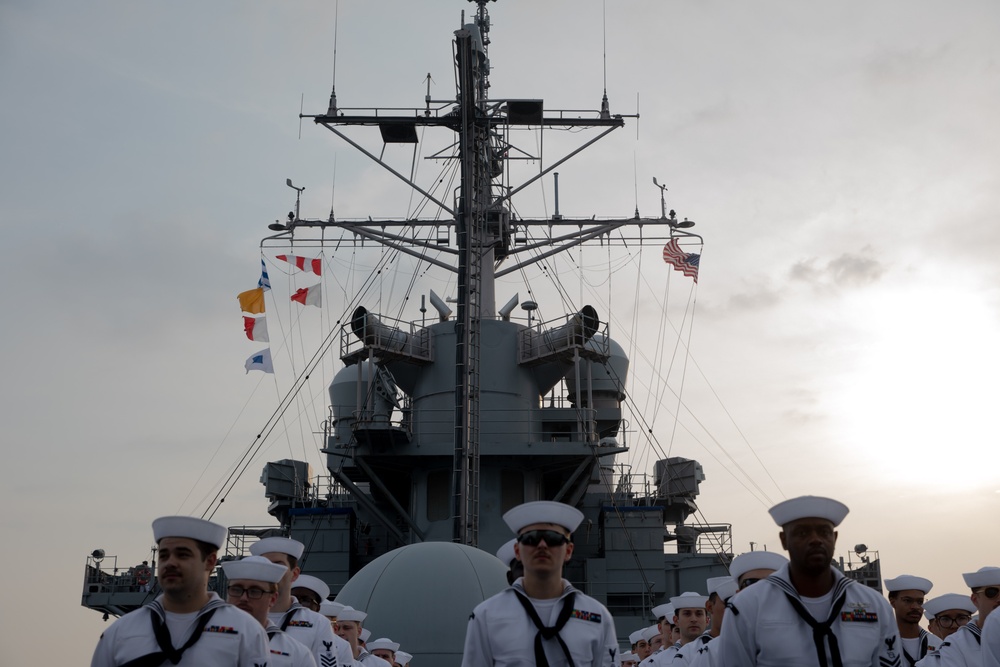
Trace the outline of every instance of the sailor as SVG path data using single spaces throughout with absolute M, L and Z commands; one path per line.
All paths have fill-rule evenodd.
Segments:
M 730 576 L 707 578 L 706 583 L 709 595 L 706 610 L 709 615 L 710 625 L 699 639 L 697 651 L 692 657 L 688 664 L 692 667 L 713 667 L 716 663 L 713 650 L 718 646 L 713 640 L 719 636 L 728 600 L 738 592 L 738 583 Z
M 296 598 L 301 605 L 315 612 L 319 612 L 321 604 L 329 597 L 330 593 L 329 586 L 324 582 L 318 578 L 310 575 L 300 573 L 291 590 L 291 595 Z
M 270 657 L 268 663 L 269 667 L 316 667 L 316 662 L 311 651 L 303 644 L 282 631 L 268 619 L 268 612 L 278 598 L 278 583 L 287 571 L 285 566 L 274 563 L 260 556 L 249 556 L 240 560 L 223 563 L 221 567 L 227 578 L 227 601 L 252 616 L 268 632 Z
M 920 622 L 923 616 L 923 605 L 927 594 L 931 589 L 933 584 L 930 580 L 912 575 L 902 575 L 894 578 L 884 580 L 890 604 L 894 610 L 899 634 L 905 667 L 912 667 L 927 654 L 930 646 L 936 646 L 937 642 L 929 643 L 931 635 L 928 631 L 920 627 Z
M 639 659 L 638 655 L 630 651 L 620 652 L 616 659 L 616 665 L 623 667 L 636 667 L 640 659 Z
M 368 651 L 364 644 L 366 640 L 362 639 L 363 633 L 367 632 L 363 627 L 363 622 L 367 617 L 367 613 L 349 606 L 345 606 L 339 612 L 336 625 L 336 629 L 338 636 L 347 642 L 351 649 L 355 661 L 368 667 L 385 667 L 388 663 Z
M 659 623 L 647 627 L 643 631 L 643 637 L 647 641 L 651 651 L 650 657 L 663 651 L 667 648 L 673 645 L 676 639 L 671 639 L 670 632 L 665 637 Z M 671 632 L 676 629 L 672 624 L 668 627 Z
M 401 650 L 397 650 L 395 654 L 395 662 L 394 667 L 407 667 L 412 659 L 413 656 L 410 654 Z
M 658 631 L 658 635 L 651 640 L 656 642 L 656 646 L 650 643 L 650 657 L 655 653 L 659 653 L 673 646 L 677 641 L 673 636 L 675 627 L 673 623 L 674 619 L 674 607 L 668 602 L 652 608 L 653 615 L 657 618 L 657 623 L 655 627 Z
M 950 593 L 938 596 L 926 602 L 924 606 L 925 612 L 929 622 L 928 629 L 939 638 L 937 645 L 938 649 L 942 641 L 970 621 L 973 613 L 977 611 L 976 606 L 972 604 L 970 596 L 954 593 Z
M 750 551 L 742 554 L 734 558 L 729 567 L 730 575 L 735 579 L 740 590 L 757 582 L 764 579 L 788 563 L 788 559 L 777 553 L 766 551 Z
M 516 542 L 516 538 L 507 542 L 498 549 L 495 556 L 500 560 L 508 567 L 507 577 L 508 585 L 512 584 L 515 580 L 523 575 L 523 566 L 516 556 L 514 546 Z
M 618 650 L 614 622 L 608 610 L 599 602 L 577 590 L 562 577 L 563 567 L 573 554 L 572 534 L 582 521 L 584 515 L 574 507 L 553 501 L 535 501 L 516 506 L 503 515 L 504 520 L 517 537 L 515 553 L 524 566 L 524 575 L 508 588 L 479 604 L 473 611 L 468 624 L 462 663 L 464 667 L 511 666 L 561 667 L 567 665 L 578 667 L 613 667 Z
M 805 496 L 778 503 L 768 511 L 782 529 L 778 536 L 789 555 L 789 563 L 764 580 L 743 590 L 730 601 L 719 640 L 720 662 L 727 667 L 795 665 L 898 667 L 901 661 L 898 633 L 889 604 L 878 592 L 847 578 L 831 564 L 837 536 L 836 528 L 849 511 L 844 504 L 828 498 Z
M 278 599 L 269 613 L 270 621 L 311 649 L 319 665 L 350 665 L 353 658 L 349 646 L 335 635 L 327 618 L 318 613 L 304 607 L 291 595 L 291 589 L 300 574 L 298 563 L 304 550 L 304 544 L 293 539 L 281 537 L 268 537 L 250 545 L 250 554 L 264 557 L 272 562 L 285 566 L 288 570 L 279 582 Z
M 652 650 L 644 634 L 648 628 L 644 627 L 631 633 L 629 639 L 631 646 L 629 651 L 636 655 L 640 661 L 646 659 L 651 654 Z
M 1000 667 L 1000 613 L 989 615 L 983 627 L 981 637 L 982 663 L 983 667 Z
M 982 628 L 993 610 L 1000 604 L 1000 567 L 982 567 L 977 572 L 963 573 L 963 578 L 971 590 L 970 599 L 978 611 L 978 617 L 965 624 L 945 640 L 937 652 L 930 654 L 920 663 L 924 666 L 941 667 L 979 667 L 983 662 L 981 643 Z
M 679 646 L 671 651 L 665 651 L 661 656 L 656 658 L 656 665 L 677 665 L 688 666 L 699 648 L 709 641 L 710 637 L 706 638 L 702 637 L 708 625 L 707 604 L 709 596 L 703 595 L 693 592 L 686 592 L 679 596 L 671 597 L 671 603 L 675 609 L 674 624 L 680 631 Z
M 395 654 L 399 647 L 399 642 L 394 642 L 388 638 L 379 638 L 374 641 L 367 644 L 367 649 L 374 655 L 386 661 L 391 667 L 395 660 Z
M 217 551 L 225 543 L 226 527 L 194 517 L 169 516 L 156 519 L 152 525 L 157 548 L 157 577 L 162 593 L 151 603 L 127 614 L 113 623 L 101 636 L 91 662 L 91 667 L 108 667 L 129 664 L 144 664 L 203 665 L 243 667 L 265 664 L 268 659 L 267 637 L 262 626 L 240 610 L 224 602 L 213 592 L 208 592 L 208 583 L 217 561 Z
M 331 624 L 331 627 L 336 634 L 336 624 L 339 612 L 345 608 L 345 605 L 333 601 L 325 600 L 321 605 L 319 613 L 329 619 Z

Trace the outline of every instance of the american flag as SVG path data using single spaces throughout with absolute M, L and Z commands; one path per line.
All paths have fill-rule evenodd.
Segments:
M 700 260 L 700 254 L 688 253 L 683 252 L 679 247 L 676 238 L 669 241 L 663 248 L 663 258 L 666 263 L 673 265 L 675 269 L 681 271 L 685 276 L 692 277 L 696 284 L 698 279 L 698 271 Z

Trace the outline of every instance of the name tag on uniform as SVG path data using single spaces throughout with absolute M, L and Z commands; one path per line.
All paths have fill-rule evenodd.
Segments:
M 571 613 L 571 618 L 594 622 L 597 623 L 601 623 L 602 618 L 601 614 L 582 610 L 574 609 Z

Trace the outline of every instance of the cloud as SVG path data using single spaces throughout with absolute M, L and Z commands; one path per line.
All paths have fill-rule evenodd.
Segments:
M 858 288 L 867 286 L 878 282 L 888 269 L 875 255 L 871 246 L 867 246 L 858 253 L 846 252 L 822 264 L 818 258 L 812 258 L 796 262 L 789 270 L 788 275 L 792 280 L 808 284 L 818 288 Z

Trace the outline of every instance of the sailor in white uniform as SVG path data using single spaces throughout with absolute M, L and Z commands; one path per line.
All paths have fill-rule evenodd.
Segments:
M 291 595 L 296 598 L 300 605 L 319 613 L 322 602 L 326 601 L 330 594 L 329 586 L 325 582 L 318 578 L 310 575 L 300 573 L 291 589 Z
M 730 576 L 708 578 L 706 582 L 709 595 L 707 607 L 710 618 L 710 625 L 703 635 L 699 639 L 696 651 L 688 663 L 692 667 L 714 667 L 717 663 L 714 658 L 714 654 L 717 644 L 714 640 L 719 636 L 728 601 L 738 592 L 738 583 Z
M 954 593 L 948 593 L 936 597 L 924 603 L 925 614 L 929 622 L 928 628 L 932 635 L 929 641 L 929 652 L 933 652 L 939 649 L 945 639 L 970 621 L 977 608 L 972 602 L 970 596 Z
M 766 578 L 788 563 L 788 559 L 780 554 L 767 551 L 750 551 L 742 554 L 734 558 L 729 567 L 730 575 L 737 583 L 738 589 L 741 590 L 753 584 Z
M 731 599 L 719 638 L 720 662 L 727 667 L 767 666 L 876 667 L 898 667 L 902 661 L 897 630 L 890 605 L 877 591 L 846 578 L 831 563 L 837 535 L 835 528 L 847 514 L 849 508 L 835 500 L 810 495 L 781 502 L 768 511 L 782 529 L 778 536 L 789 555 L 789 563 L 766 579 L 743 590 Z
M 681 637 L 679 641 L 680 645 L 670 658 L 660 658 L 656 663 L 661 666 L 672 665 L 687 667 L 699 648 L 703 646 L 709 641 L 710 637 L 703 637 L 708 625 L 708 612 L 707 605 L 709 596 L 691 592 L 686 592 L 679 596 L 671 597 L 671 603 L 675 610 L 674 624 L 680 628 Z
M 659 620 L 656 625 L 649 626 L 640 630 L 641 636 L 647 646 L 647 656 L 639 661 L 641 666 L 650 667 L 657 665 L 660 658 L 672 657 L 679 646 L 670 640 L 671 633 L 674 627 L 672 623 L 673 619 L 673 606 L 668 604 L 652 608 L 655 616 L 658 610 L 670 614 L 669 622 Z
M 647 628 L 645 627 L 632 632 L 629 636 L 629 640 L 631 647 L 630 651 L 637 657 L 639 661 L 643 660 L 651 654 L 652 650 L 645 635 Z
M 269 641 L 269 667 L 316 667 L 316 662 L 310 650 L 269 621 L 268 612 L 278 598 L 278 583 L 287 571 L 286 567 L 272 562 L 260 556 L 249 556 L 240 560 L 223 563 L 222 568 L 227 580 L 227 601 L 247 613 L 265 628 Z
M 409 664 L 413 656 L 410 654 L 401 650 L 397 650 L 395 656 L 396 661 L 394 667 L 408 667 Z
M 208 581 L 217 561 L 217 553 L 225 541 L 227 529 L 223 526 L 192 517 L 160 517 L 153 522 L 153 534 L 158 547 L 157 577 L 163 593 L 150 604 L 127 614 L 116 621 L 102 634 L 92 658 L 91 667 L 108 667 L 124 665 L 145 657 L 151 664 L 170 663 L 174 665 L 252 667 L 265 664 L 268 658 L 267 636 L 259 623 L 240 610 L 224 602 L 214 593 L 208 593 Z
M 982 661 L 983 667 L 1000 667 L 1000 613 L 995 614 L 990 614 L 982 628 L 981 639 Z
M 365 646 L 374 656 L 382 659 L 391 667 L 395 661 L 395 654 L 399 647 L 399 643 L 383 637 L 371 642 Z
M 572 533 L 582 521 L 584 515 L 573 507 L 552 501 L 537 501 L 519 505 L 504 514 L 504 520 L 517 536 L 516 553 L 524 568 L 524 576 L 515 581 L 512 586 L 479 604 L 473 611 L 468 624 L 462 663 L 463 667 L 523 666 L 550 667 L 613 667 L 618 651 L 614 622 L 608 610 L 599 602 L 577 590 L 562 577 L 563 565 L 573 554 Z
M 289 569 L 279 583 L 278 598 L 269 615 L 270 621 L 280 629 L 307 646 L 314 654 L 317 664 L 323 667 L 341 667 L 352 664 L 353 656 L 348 645 L 335 635 L 328 619 L 324 616 L 300 605 L 291 594 L 291 589 L 300 573 L 298 562 L 304 550 L 304 544 L 295 540 L 282 537 L 271 537 L 260 540 L 250 546 L 251 555 L 260 556 Z
M 338 636 L 346 641 L 351 648 L 356 663 L 370 667 L 385 667 L 388 663 L 369 652 L 365 644 L 370 633 L 362 625 L 367 617 L 367 613 L 349 606 L 344 606 L 338 614 L 336 629 Z
M 630 651 L 620 652 L 616 659 L 616 665 L 623 667 L 637 667 L 640 658 L 634 653 Z
M 933 586 L 931 580 L 911 575 L 903 575 L 884 580 L 890 604 L 893 608 L 899 633 L 904 662 L 903 667 L 912 667 L 927 654 L 931 645 L 930 639 L 932 635 L 918 625 L 922 621 L 925 598 Z
M 980 667 L 983 663 L 981 640 L 982 629 L 992 612 L 1000 603 L 1000 567 L 984 567 L 975 572 L 963 574 L 963 578 L 972 591 L 970 598 L 979 613 L 978 618 L 965 624 L 945 640 L 937 652 L 930 654 L 921 662 L 921 667 Z

